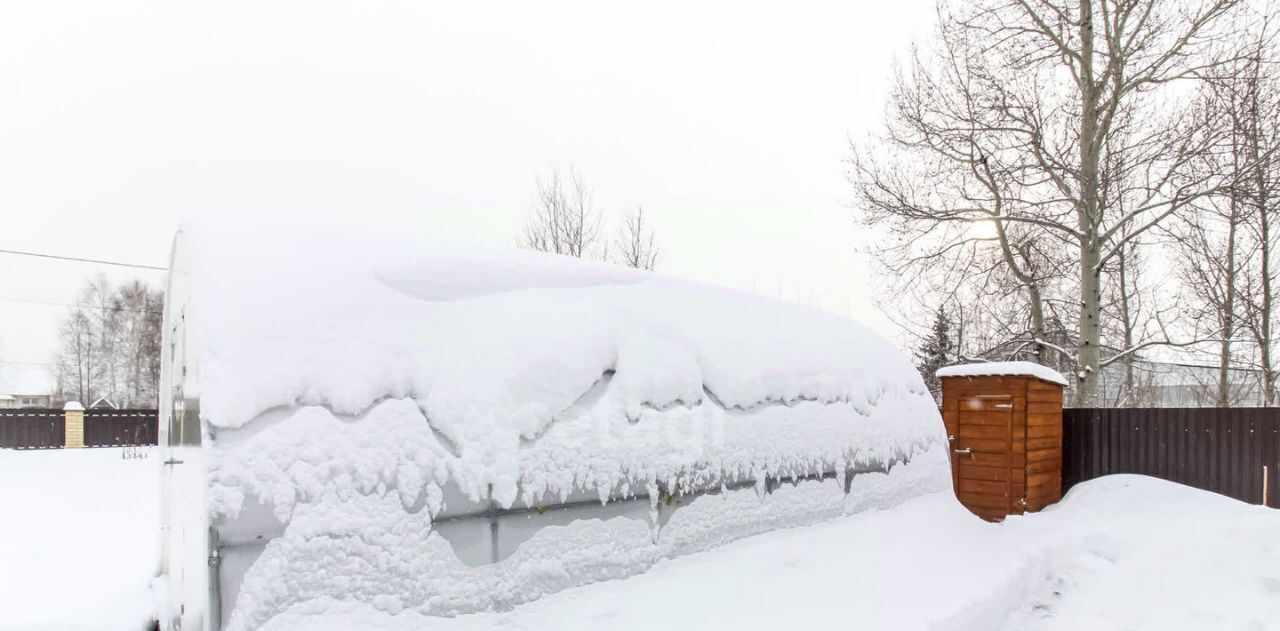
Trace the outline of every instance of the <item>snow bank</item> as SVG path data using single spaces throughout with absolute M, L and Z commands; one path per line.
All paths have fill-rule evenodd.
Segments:
M 935 631 L 1024 631 L 1157 629 L 1175 631 L 1280 629 L 1280 512 L 1167 482 L 1139 476 L 1110 476 L 1078 485 L 1061 503 L 1041 513 L 1010 517 L 1001 524 L 984 523 L 959 506 L 949 492 L 915 498 L 890 510 L 866 512 L 819 525 L 773 532 L 695 555 L 662 561 L 644 575 L 576 588 L 506 611 L 436 619 L 411 609 L 395 612 L 360 603 L 327 598 L 296 605 L 263 627 L 263 631 L 416 630 L 427 628 L 460 631 L 485 629 L 646 630 L 657 628 L 727 628 L 741 631 L 841 627 Z
M 766 500 L 753 489 L 728 490 L 694 499 L 673 498 L 664 508 L 669 518 L 659 526 L 652 521 L 648 502 L 612 504 L 619 512 L 536 527 L 540 518 L 529 516 L 527 537 L 500 563 L 470 566 L 459 561 L 452 546 L 433 526 L 429 516 L 405 511 L 396 495 L 350 493 L 344 496 L 332 491 L 297 507 L 282 535 L 272 540 L 246 574 L 229 628 L 252 629 L 294 606 L 328 597 L 361 602 L 394 614 L 403 608 L 438 617 L 490 610 L 503 610 L 575 586 L 638 574 L 664 559 L 702 551 L 743 537 L 775 529 L 820 522 L 868 509 L 893 507 L 906 499 L 948 488 L 946 455 L 937 449 L 890 473 L 870 473 L 854 476 L 849 494 L 840 480 L 814 480 L 776 489 Z M 520 528 L 520 523 L 503 522 L 500 529 Z
M 1009 630 L 1063 631 L 1081 629 L 1156 629 L 1176 631 L 1280 629 L 1280 510 L 1245 503 L 1212 493 L 1145 476 L 1114 474 L 1075 486 L 1059 504 L 1042 513 L 1025 517 L 1026 527 L 1050 533 L 1062 542 L 1029 582 L 1031 593 L 1011 611 L 1002 628 Z
M 1011 577 L 1019 576 L 1027 553 L 1036 545 L 1024 535 L 1007 536 L 1003 529 L 980 522 L 944 493 L 909 500 L 889 511 L 872 511 L 816 526 L 772 532 L 691 556 L 663 561 L 647 573 L 620 581 L 599 583 L 552 595 L 509 612 L 472 614 L 453 618 L 429 618 L 416 611 L 391 612 L 329 598 L 296 606 L 264 627 L 264 631 L 413 630 L 427 628 L 457 631 L 488 629 L 573 630 L 723 629 L 752 630 L 854 628 L 918 631 L 947 628 L 939 625 L 971 607 L 976 596 L 1003 588 Z
M 1017 361 L 1007 362 L 982 362 L 945 367 L 938 370 L 936 376 L 941 377 L 1004 376 L 1029 376 L 1045 381 L 1067 386 L 1068 382 L 1060 373 L 1053 369 L 1033 362 Z
M 889 505 L 949 485 L 943 428 L 933 401 L 908 358 L 883 339 L 857 324 L 820 311 L 646 273 L 548 255 L 441 244 L 400 234 L 228 231 L 207 227 L 190 229 L 178 242 L 191 266 L 174 277 L 191 295 L 183 320 L 198 360 L 199 384 L 185 383 L 187 397 L 196 393 L 207 434 L 207 510 L 244 574 L 225 586 L 231 629 L 252 629 L 300 602 L 339 595 L 385 609 L 448 615 L 507 607 L 574 585 L 631 575 L 663 559 L 773 528 L 832 518 L 869 501 L 852 497 L 849 479 L 892 469 L 882 493 Z M 507 508 L 529 514 L 466 529 L 456 524 Z M 545 518 L 544 512 L 561 504 L 574 508 Z M 812 479 L 779 493 L 779 483 Z

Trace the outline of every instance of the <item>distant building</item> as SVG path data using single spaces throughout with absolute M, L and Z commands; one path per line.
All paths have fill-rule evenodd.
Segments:
M 1187 363 L 1154 361 L 1135 356 L 1132 362 L 1132 379 L 1124 361 L 1116 361 L 1102 368 L 1099 378 L 1096 407 L 1217 407 L 1219 371 L 1217 366 Z M 1261 370 L 1231 367 L 1228 371 L 1228 407 L 1262 407 L 1265 401 Z M 1067 376 L 1069 384 L 1064 395 L 1066 407 L 1078 407 L 1078 382 L 1075 366 L 1055 352 L 1049 351 L 1047 365 Z M 1036 361 L 1031 349 L 1025 344 L 1006 343 L 987 351 L 983 356 L 993 361 L 1008 360 Z M 1116 349 L 1104 348 L 1103 357 L 1116 354 Z M 1279 390 L 1276 400 L 1280 400 Z
M 1133 375 L 1131 393 L 1124 363 L 1116 362 L 1104 368 L 1099 386 L 1100 396 L 1099 405 L 1103 407 L 1127 406 L 1132 407 L 1216 407 L 1218 400 L 1219 367 L 1195 364 L 1138 360 L 1133 363 Z M 1228 406 L 1233 407 L 1261 407 L 1265 402 L 1262 372 L 1256 369 L 1230 368 L 1228 372 Z
M 51 393 L 45 394 L 24 393 L 20 394 L 12 395 L 19 403 L 14 407 L 23 408 L 51 408 L 56 407 L 55 402 L 58 397 Z
M 14 365 L 0 366 L 0 409 L 31 408 L 59 408 L 63 402 L 57 391 L 56 383 L 46 367 Z

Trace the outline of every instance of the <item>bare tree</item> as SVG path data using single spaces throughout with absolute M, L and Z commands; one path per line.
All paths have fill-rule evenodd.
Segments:
M 1257 347 L 1258 366 L 1262 374 L 1263 404 L 1268 407 L 1277 405 L 1276 327 L 1276 253 L 1280 246 L 1280 229 L 1280 166 L 1277 162 L 1280 144 L 1280 73 L 1275 68 L 1280 59 L 1267 37 L 1261 35 L 1248 57 L 1242 61 L 1240 70 L 1221 92 L 1226 97 L 1236 146 L 1243 150 L 1243 183 L 1234 191 L 1246 207 L 1243 236 L 1251 242 L 1250 263 L 1245 269 L 1240 294 L 1244 304 L 1243 319 Z
M 98 398 L 113 392 L 115 385 L 115 368 L 109 358 L 114 346 L 110 307 L 111 288 L 105 276 L 100 274 L 87 281 L 78 296 L 77 302 L 60 329 L 60 340 L 62 349 L 57 367 L 57 376 L 60 383 L 86 405 Z
M 60 351 L 56 367 L 57 378 L 63 392 L 89 405 L 104 396 L 118 406 L 153 406 L 157 403 L 161 345 L 163 294 L 135 281 L 114 289 L 102 275 L 86 282 L 77 301 L 60 328 Z
M 1233 343 L 1238 331 L 1241 304 L 1239 298 L 1246 255 L 1242 254 L 1241 232 L 1244 210 L 1239 191 L 1234 188 L 1223 195 L 1210 198 L 1197 205 L 1198 212 L 1190 214 L 1172 231 L 1178 251 L 1178 269 L 1181 281 L 1191 299 L 1187 315 L 1197 328 L 1198 337 L 1217 340 L 1216 357 L 1218 370 L 1213 399 L 1217 406 L 1225 407 L 1231 404 L 1230 369 L 1236 360 Z M 1223 168 L 1236 170 L 1239 153 L 1233 150 L 1226 158 L 1230 161 Z
M 1220 149 L 1206 168 L 1228 174 L 1233 185 L 1197 204 L 1197 210 L 1169 231 L 1177 244 L 1183 283 L 1194 300 L 1190 316 L 1207 338 L 1215 341 L 1214 353 L 1218 369 L 1213 401 L 1223 407 L 1240 399 L 1240 384 L 1231 382 L 1234 368 L 1250 364 L 1260 368 L 1264 405 L 1275 405 L 1274 328 L 1274 227 L 1280 193 L 1280 172 L 1274 158 L 1280 147 L 1280 74 L 1275 67 L 1280 58 L 1274 46 L 1271 15 L 1263 15 L 1245 54 L 1207 76 L 1204 104 L 1198 124 L 1224 126 L 1226 130 Z
M 64 394 L 74 396 L 77 400 L 91 402 L 97 393 L 95 376 L 98 371 L 99 351 L 96 335 L 91 321 L 82 307 L 76 307 L 63 322 L 59 330 L 59 339 L 61 350 L 56 369 L 58 382 Z
M 537 181 L 537 196 L 534 207 L 526 223 L 521 243 L 524 248 L 582 258 L 604 258 L 604 251 L 597 251 L 597 241 L 600 235 L 601 219 L 600 213 L 594 206 L 590 190 L 576 171 L 570 170 L 567 180 L 555 169 L 545 178 L 539 177 Z
M 114 292 L 111 302 L 113 318 L 114 348 L 112 360 L 121 379 L 115 394 L 117 403 L 123 405 L 153 404 L 157 399 L 157 393 L 161 355 L 161 335 L 163 303 L 163 294 L 136 280 L 121 286 Z
M 660 250 L 656 243 L 656 236 L 653 228 L 645 223 L 643 207 L 637 207 L 636 211 L 626 216 L 615 240 L 615 249 L 620 264 L 637 269 L 654 270 L 660 257 Z
M 973 245 L 968 227 L 985 221 L 996 224 L 1002 263 L 1025 288 L 1033 312 L 1046 301 L 1040 285 L 1068 266 L 1074 268 L 1072 293 L 1061 301 L 1076 305 L 1071 348 L 1058 349 L 1075 362 L 1080 402 L 1096 402 L 1100 369 L 1159 341 L 1116 348 L 1111 356 L 1103 358 L 1104 274 L 1149 231 L 1197 200 L 1221 189 L 1223 179 L 1199 164 L 1216 145 L 1215 129 L 1195 126 L 1179 115 L 1188 91 L 1174 85 L 1197 77 L 1235 58 L 1227 49 L 1222 20 L 1241 4 L 1239 0 L 1160 1 L 1154 0 L 975 0 L 956 12 L 941 5 L 936 50 L 928 56 L 916 51 L 908 71 L 900 73 L 890 98 L 890 118 L 878 146 L 853 152 L 851 175 L 866 223 L 887 227 L 894 234 L 899 258 L 927 268 Z M 1001 238 L 1017 232 L 1015 243 L 1032 244 L 1048 254 L 1044 269 L 1031 266 Z M 1031 330 L 1036 336 L 1047 326 L 1042 316 Z M 1050 341 L 1035 337 L 1033 343 L 1047 347 Z

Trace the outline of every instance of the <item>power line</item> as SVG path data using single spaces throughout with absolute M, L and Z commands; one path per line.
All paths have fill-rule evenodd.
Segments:
M 168 271 L 168 267 L 162 267 L 113 261 L 47 254 L 4 249 L 0 249 L 0 253 L 58 260 L 107 265 L 162 271 Z
M 140 309 L 136 309 L 114 306 L 97 306 L 83 303 L 79 304 L 64 303 L 0 296 L 0 301 L 31 304 L 35 305 L 70 308 L 82 308 L 90 310 L 100 310 L 118 312 L 139 313 L 159 315 L 163 315 L 163 311 Z

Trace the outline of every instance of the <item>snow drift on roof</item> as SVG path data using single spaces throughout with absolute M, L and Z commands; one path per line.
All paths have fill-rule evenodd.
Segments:
M 510 430 L 526 437 L 536 435 L 554 414 L 569 407 L 605 375 L 617 372 L 630 395 L 629 407 L 692 404 L 709 395 L 730 408 L 747 408 L 766 402 L 831 401 L 861 398 L 890 389 L 924 393 L 923 383 L 908 359 L 887 341 L 858 324 L 818 310 L 617 267 L 531 252 L 487 250 L 415 239 L 407 234 L 373 237 L 353 233 L 235 232 L 206 229 L 190 232 L 194 335 L 200 351 L 202 414 L 217 426 L 236 427 L 274 405 L 319 404 L 347 414 L 361 413 L 380 399 L 410 397 L 417 400 L 434 426 L 456 443 L 489 430 Z
M 519 493 L 600 487 L 603 494 L 627 477 L 682 476 L 701 466 L 735 470 L 759 461 L 767 469 L 832 465 L 840 459 L 893 462 L 933 443 L 941 431 L 922 379 L 904 354 L 861 325 L 815 309 L 617 267 L 544 254 L 435 243 L 406 234 L 187 230 L 191 269 L 176 273 L 175 282 L 190 281 L 189 333 L 199 350 L 201 416 L 217 428 L 239 428 L 270 409 L 320 406 L 342 417 L 363 417 L 384 400 L 411 400 L 453 461 L 451 478 L 475 495 L 488 486 L 496 500 L 508 506 Z M 671 471 L 647 471 L 654 466 L 621 456 L 651 454 L 635 445 L 607 462 L 609 473 L 589 482 L 583 467 L 619 435 L 614 424 L 639 423 L 646 412 L 663 412 L 643 427 L 649 433 L 672 423 L 686 429 L 729 412 L 774 408 L 795 408 L 778 421 L 806 426 L 787 431 L 806 438 L 793 446 L 775 430 L 774 449 L 738 452 L 731 463 L 684 455 Z M 821 432 L 828 415 L 865 421 L 848 436 Z M 562 472 L 542 471 L 548 464 L 529 460 L 541 449 L 553 449 L 566 461 Z M 802 404 L 839 405 L 829 411 L 809 410 Z M 746 428 L 730 427 L 726 445 Z M 864 440 L 877 431 L 884 440 Z M 232 471 L 234 456 L 222 462 Z
M 26 366 L 14 364 L 0 366 L 0 392 L 9 395 L 43 395 L 52 394 L 55 389 L 55 381 L 49 369 L 43 366 Z
M 1008 362 L 984 362 L 945 367 L 937 371 L 936 376 L 941 377 L 990 376 L 1027 376 L 1062 385 L 1067 386 L 1069 382 L 1058 372 L 1048 367 L 1030 362 L 1020 361 Z

